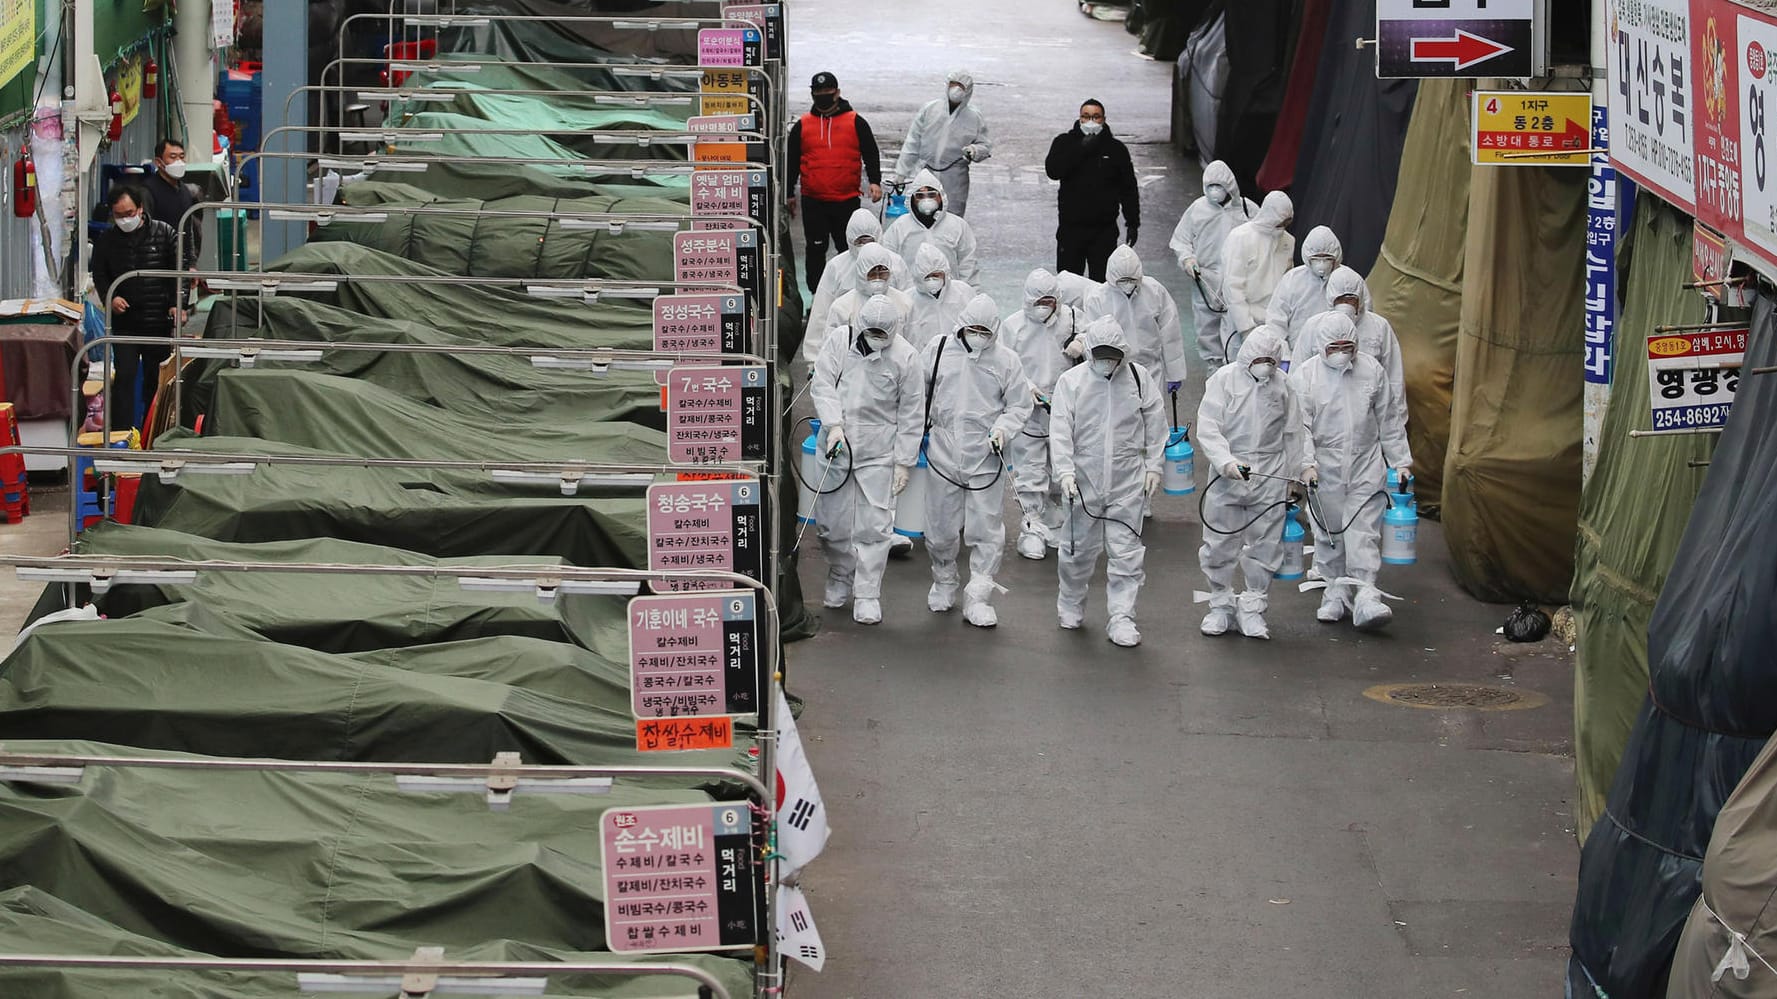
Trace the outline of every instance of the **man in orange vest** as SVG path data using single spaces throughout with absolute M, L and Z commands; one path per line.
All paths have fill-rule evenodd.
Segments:
M 828 71 L 815 74 L 811 82 L 813 109 L 798 120 L 789 133 L 787 176 L 799 179 L 801 188 L 801 211 L 806 245 L 805 273 L 809 290 L 816 290 L 823 272 L 829 245 L 846 246 L 846 227 L 852 213 L 860 207 L 860 163 L 868 177 L 871 200 L 878 203 L 882 200 L 880 154 L 870 125 L 841 97 L 836 77 Z M 793 181 L 785 196 L 793 218 L 798 208 Z

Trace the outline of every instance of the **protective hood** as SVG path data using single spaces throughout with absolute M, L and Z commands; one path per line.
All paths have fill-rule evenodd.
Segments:
M 1287 194 L 1281 191 L 1273 191 L 1266 196 L 1259 210 L 1253 217 L 1252 221 L 1256 225 L 1275 230 L 1283 229 L 1293 217 L 1293 204 Z
M 966 71 L 956 70 L 948 76 L 946 86 L 946 99 L 948 99 L 948 89 L 950 84 L 956 84 L 963 88 L 964 96 L 957 106 L 958 110 L 968 106 L 972 100 L 975 85 L 972 75 Z
M 1280 361 L 1286 359 L 1291 355 L 1286 335 L 1277 326 L 1266 324 L 1258 327 L 1248 333 L 1240 348 L 1237 357 L 1238 363 L 1243 366 L 1250 365 L 1256 358 L 1267 357 Z
M 1336 266 L 1343 263 L 1342 247 L 1335 233 L 1327 226 L 1322 225 L 1312 228 L 1301 243 L 1301 260 L 1305 265 L 1311 257 L 1324 255 L 1332 258 Z
M 1122 351 L 1126 360 L 1129 354 L 1129 346 L 1121 326 L 1115 319 L 1107 316 L 1098 319 L 1089 324 L 1080 335 L 1086 357 L 1090 357 L 1092 349 L 1099 346 L 1107 346 Z
M 1230 200 L 1222 207 L 1239 209 L 1242 197 L 1235 175 L 1227 164 L 1220 160 L 1214 160 L 1205 168 L 1202 181 L 1205 191 L 1210 185 L 1217 184 L 1222 185 L 1229 192 Z
M 867 235 L 872 236 L 875 240 L 880 241 L 882 234 L 881 224 L 877 216 L 868 209 L 860 208 L 853 212 L 847 224 L 846 233 L 847 247 L 853 246 L 860 237 Z
M 865 287 L 869 272 L 877 267 L 888 267 L 892 270 L 894 255 L 879 243 L 871 243 L 859 248 L 855 253 L 855 271 L 856 287 L 861 290 Z
M 1106 269 L 1106 284 L 1113 284 L 1120 280 L 1131 278 L 1141 280 L 1144 274 L 1140 257 L 1132 247 L 1124 245 L 1116 248 L 1110 255 Z
M 859 314 L 860 333 L 863 329 L 882 329 L 894 335 L 901 335 L 904 324 L 904 317 L 900 308 L 891 299 L 884 295 L 877 295 L 871 297 L 864 305 Z
M 914 256 L 912 276 L 916 282 L 922 280 L 932 273 L 941 271 L 949 280 L 951 269 L 948 258 L 944 252 L 930 241 L 920 244 Z
M 908 190 L 909 197 L 912 198 L 920 188 L 930 187 L 938 192 L 941 214 L 947 200 L 942 184 L 934 173 L 928 169 L 921 169 L 913 178 Z
M 1059 282 L 1055 275 L 1043 268 L 1037 268 L 1028 275 L 1024 287 L 1024 304 L 1028 306 L 1035 305 L 1040 298 L 1053 297 L 1060 301 Z
M 1367 310 L 1370 297 L 1366 282 L 1356 271 L 1348 267 L 1340 266 L 1328 277 L 1326 288 L 1326 301 L 1330 310 L 1338 298 L 1349 295 L 1356 295 L 1360 302 L 1358 310 L 1360 315 Z
M 991 297 L 985 294 L 977 294 L 964 308 L 958 317 L 958 329 L 973 326 L 980 326 L 997 331 L 999 320 L 999 313 L 997 305 Z
M 1322 336 L 1322 354 L 1326 345 L 1342 340 L 1356 342 L 1356 325 L 1350 318 L 1338 313 L 1332 313 L 1318 319 Z

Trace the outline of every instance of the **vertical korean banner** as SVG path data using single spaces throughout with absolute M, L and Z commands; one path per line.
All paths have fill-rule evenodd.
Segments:
M 1618 0 L 1610 6 L 1609 125 L 1611 129 L 1611 158 L 1619 170 L 1692 213 L 1696 205 L 1693 123 L 1694 95 L 1690 0 Z
M 8 83 L 31 65 L 35 57 L 37 31 L 36 14 L 36 0 L 0 0 L 0 86 Z
M 1585 382 L 1609 385 L 1612 374 L 1612 357 L 1616 311 L 1614 269 L 1617 225 L 1618 179 L 1610 160 L 1609 147 L 1608 108 L 1595 104 L 1592 109 L 1592 148 L 1588 194 L 1588 212 L 1585 278 Z
M 1694 134 L 1696 219 L 1723 234 L 1738 232 L 1742 221 L 1741 132 L 1740 93 L 1732 67 L 1738 56 L 1733 16 L 1721 5 L 1705 0 L 1694 0 L 1691 25 L 1693 39 L 1692 60 L 1697 99 L 1694 111 Z
M 1728 77 L 1737 92 L 1744 88 L 1738 119 L 1740 146 L 1740 184 L 1743 212 L 1741 235 L 1755 248 L 1763 251 L 1767 258 L 1777 253 L 1777 145 L 1777 135 L 1772 134 L 1777 121 L 1777 66 L 1772 63 L 1772 51 L 1777 48 L 1777 25 L 1745 15 L 1736 15 L 1735 36 L 1727 66 Z

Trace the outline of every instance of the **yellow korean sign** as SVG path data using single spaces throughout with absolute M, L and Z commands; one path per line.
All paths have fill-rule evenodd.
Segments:
M 700 111 L 704 115 L 749 114 L 755 111 L 753 103 L 746 98 L 749 92 L 749 74 L 743 69 L 725 70 L 705 70 L 702 77 Z
M 0 86 L 10 82 L 18 75 L 34 63 L 37 31 L 36 14 L 36 0 L 0 0 Z
M 117 91 L 122 100 L 123 109 L 122 122 L 127 125 L 134 121 L 140 112 L 143 98 L 143 84 L 144 68 L 142 57 L 134 56 L 124 61 L 118 70 L 116 84 Z
M 1514 91 L 1474 91 L 1473 100 L 1471 147 L 1474 164 L 1589 167 L 1590 163 L 1591 96 L 1587 93 Z

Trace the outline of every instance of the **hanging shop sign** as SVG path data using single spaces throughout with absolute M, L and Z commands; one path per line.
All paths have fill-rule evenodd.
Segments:
M 755 944 L 759 884 L 752 865 L 752 811 L 745 802 L 610 808 L 600 817 L 601 863 L 604 877 L 606 943 L 613 953 L 668 953 L 753 948 Z
M 737 572 L 764 583 L 762 491 L 757 479 L 657 483 L 647 490 L 648 568 L 663 571 L 718 571 Z M 657 589 L 679 592 L 726 588 L 733 585 L 726 581 L 675 579 L 655 584 Z
M 696 465 L 701 464 L 766 461 L 769 439 L 766 368 L 761 365 L 737 366 L 686 366 L 672 368 L 665 387 L 669 459 L 674 464 Z
M 698 31 L 698 65 L 709 67 L 736 67 L 759 66 L 763 61 L 762 33 L 756 28 L 705 28 Z
M 37 39 L 36 0 L 0 0 L 0 86 L 7 84 L 33 64 Z
M 1534 77 L 1546 73 L 1546 0 L 1377 0 L 1377 77 L 1384 78 Z
M 1587 229 L 1585 272 L 1585 346 L 1584 377 L 1587 383 L 1610 385 L 1616 316 L 1615 269 L 1617 227 L 1618 180 L 1609 158 L 1608 106 L 1593 105 L 1590 176 L 1588 180 Z
M 759 641 L 755 594 L 733 590 L 687 595 L 635 597 L 628 605 L 632 712 L 637 720 L 753 717 L 757 714 L 759 698 Z
M 730 19 L 749 21 L 764 33 L 764 57 L 768 60 L 782 60 L 784 56 L 784 45 L 785 29 L 782 3 L 762 4 L 731 4 L 724 6 L 722 17 Z
M 1691 431 L 1725 428 L 1738 387 L 1749 332 L 1745 329 L 1720 329 L 1714 330 L 1650 335 L 1647 342 L 1649 387 L 1653 431 Z
M 1472 160 L 1475 164 L 1527 166 L 1589 166 L 1592 112 L 1591 94 L 1541 91 L 1475 91 L 1472 95 Z

